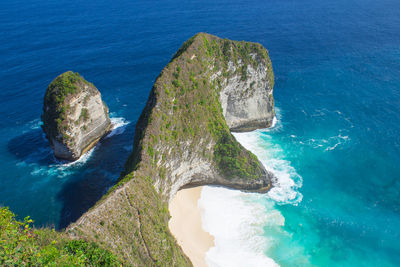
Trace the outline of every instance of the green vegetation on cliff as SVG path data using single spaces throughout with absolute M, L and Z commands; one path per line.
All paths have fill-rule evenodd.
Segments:
M 118 183 L 91 209 L 78 220 L 67 228 L 66 233 L 73 237 L 79 237 L 97 244 L 101 247 L 109 249 L 129 265 L 142 266 L 193 266 L 168 230 L 169 213 L 168 208 L 168 200 L 180 187 L 192 184 L 220 184 L 246 190 L 268 190 L 270 184 L 269 177 L 256 157 L 240 145 L 232 135 L 225 120 L 219 97 L 228 79 L 234 78 L 242 81 L 248 79 L 248 68 L 267 68 L 267 77 L 260 77 L 273 85 L 273 74 L 267 51 L 259 44 L 226 40 L 208 34 L 200 33 L 185 42 L 155 81 L 146 105 L 136 125 L 133 150 L 125 166 L 125 170 Z
M 109 248 L 122 258 L 128 265 L 141 266 L 192 266 L 189 259 L 185 255 L 168 229 L 169 214 L 168 209 L 168 203 L 163 200 L 161 196 L 155 189 L 150 178 L 145 176 L 130 174 L 125 177 L 126 183 L 124 189 L 117 186 L 101 199 L 94 208 L 87 212 L 94 215 L 85 218 L 85 223 L 89 223 L 90 227 L 82 227 L 79 223 L 71 225 L 67 230 L 67 233 L 80 236 L 97 244 L 102 247 Z
M 79 93 L 80 89 L 80 85 L 85 84 L 89 86 L 94 87 L 94 85 L 87 81 L 77 72 L 67 71 L 54 79 L 49 85 L 45 96 L 44 103 L 45 103 L 42 117 L 42 121 L 44 122 L 45 131 L 50 135 L 53 136 L 57 135 L 54 133 L 63 133 L 63 138 L 68 140 L 69 136 L 64 132 L 67 130 L 66 113 L 70 107 L 64 103 L 68 96 Z
M 40 229 L 35 229 L 31 226 L 33 222 L 28 216 L 22 222 L 15 219 L 15 216 L 8 208 L 0 207 L 0 266 L 89 266 L 114 266 L 122 264 L 115 255 L 93 243 L 82 240 L 72 240 L 66 234 L 60 233 L 48 228 Z
M 87 81 L 77 72 L 67 71 L 54 79 L 50 84 L 45 97 L 46 99 L 53 98 L 55 102 L 59 103 L 63 103 L 65 99 L 68 95 L 78 93 L 79 89 L 78 83 L 83 83 L 92 86 L 94 85 Z
M 134 142 L 134 151 L 126 165 L 126 173 L 138 169 L 139 165 L 154 169 L 155 163 L 159 162 L 168 157 L 173 157 L 182 154 L 188 141 L 194 145 L 201 143 L 201 140 L 208 140 L 204 143 L 216 144 L 210 149 L 203 148 L 202 157 L 214 160 L 220 174 L 230 179 L 256 179 L 261 177 L 264 172 L 255 156 L 240 145 L 231 134 L 224 117 L 219 99 L 219 94 L 224 80 L 236 75 L 243 79 L 247 79 L 247 66 L 252 65 L 255 69 L 261 61 L 267 61 L 268 69 L 268 80 L 272 87 L 274 80 L 271 63 L 266 50 L 258 43 L 232 41 L 207 34 L 200 33 L 186 41 L 174 56 L 170 63 L 163 70 L 154 85 L 148 102 L 138 122 Z M 159 149 L 154 149 L 157 147 L 172 147 L 172 154 L 163 152 Z M 236 71 L 229 68 L 229 63 L 236 65 Z M 142 153 L 143 149 L 148 153 Z M 162 176 L 159 172 L 156 176 Z

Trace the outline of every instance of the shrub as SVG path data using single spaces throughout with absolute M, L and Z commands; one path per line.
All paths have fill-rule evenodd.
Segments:
M 41 229 L 32 228 L 33 221 L 29 216 L 25 217 L 23 221 L 16 220 L 15 214 L 5 207 L 0 207 L 0 266 L 49 266 L 113 266 L 122 264 L 112 253 L 99 247 L 94 243 L 90 243 L 83 240 L 72 240 L 63 234 L 47 228 Z
M 82 108 L 81 113 L 79 117 L 79 119 L 84 119 L 82 120 L 87 121 L 89 118 L 89 113 L 87 108 Z

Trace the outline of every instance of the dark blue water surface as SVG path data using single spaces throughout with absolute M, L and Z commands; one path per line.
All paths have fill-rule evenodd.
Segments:
M 24 1 L 11 0 L 0 2 L 0 204 L 9 207 L 21 217 L 29 215 L 34 218 L 37 226 L 50 225 L 62 228 L 75 220 L 101 197 L 116 180 L 131 149 L 135 125 L 156 77 L 182 43 L 197 32 L 207 32 L 226 38 L 259 42 L 269 49 L 276 77 L 274 96 L 280 111 L 281 128 L 269 133 L 270 141 L 282 147 L 284 157 L 302 178 L 302 187 L 297 189 L 302 195 L 302 201 L 296 205 L 277 203 L 277 207 L 285 218 L 285 230 L 290 236 L 284 236 L 266 253 L 282 266 L 296 266 L 299 252 L 307 259 L 301 264 L 323 266 L 400 266 L 400 114 L 400 0 L 341 0 L 189 1 L 66 1 L 62 0 Z M 40 118 L 45 90 L 54 77 L 68 70 L 77 71 L 99 88 L 115 122 L 123 125 L 107 138 L 87 157 L 76 164 L 66 165 L 55 160 L 40 128 Z

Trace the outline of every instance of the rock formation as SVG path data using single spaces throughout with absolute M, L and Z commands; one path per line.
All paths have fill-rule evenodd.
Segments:
M 222 78 L 222 82 L 220 94 L 220 100 L 226 122 L 231 131 L 241 132 L 250 131 L 261 128 L 265 128 L 270 127 L 275 116 L 273 97 L 273 77 L 272 66 L 268 56 L 261 56 L 255 52 L 249 54 L 250 60 L 258 63 L 254 64 L 245 61 L 247 60 L 238 59 L 236 63 L 232 62 L 228 63 L 227 71 L 231 73 L 240 72 L 240 75 L 234 75 L 227 78 Z M 217 73 L 215 77 L 221 76 L 223 73 Z M 262 53 L 266 51 L 261 49 L 257 53 Z
M 273 83 L 273 72 L 267 50 L 258 43 L 240 42 L 223 39 L 204 33 L 200 33 L 185 42 L 155 81 L 147 103 L 136 125 L 133 151 L 126 164 L 125 171 L 120 180 L 95 206 L 67 228 L 67 233 L 74 237 L 96 241 L 123 257 L 129 265 L 146 266 L 191 266 L 190 262 L 169 232 L 167 203 L 180 188 L 198 185 L 220 185 L 237 189 L 260 192 L 266 192 L 271 186 L 272 174 L 268 173 L 254 155 L 241 146 L 231 134 L 230 129 L 239 131 L 250 130 L 271 125 L 274 114 L 272 91 Z
M 100 93 L 95 86 L 82 78 L 79 74 L 69 71 L 60 75 L 52 81 L 48 87 L 45 95 L 42 119 L 43 123 L 42 127 L 57 158 L 74 161 L 91 148 L 99 141 L 102 136 L 110 130 L 111 125 L 106 104 L 102 101 Z

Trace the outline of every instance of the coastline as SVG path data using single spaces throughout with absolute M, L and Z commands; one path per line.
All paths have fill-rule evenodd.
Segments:
M 200 266 L 207 266 L 205 259 L 206 254 L 209 249 L 214 246 L 214 237 L 204 230 L 202 226 L 202 222 L 201 213 L 202 211 L 198 205 L 198 201 L 200 198 L 203 187 L 198 187 L 190 188 L 179 190 L 177 193 L 169 203 L 169 210 L 171 217 L 168 225 L 171 232 L 177 240 L 178 243 L 182 248 L 184 252 L 190 259 L 195 267 Z

